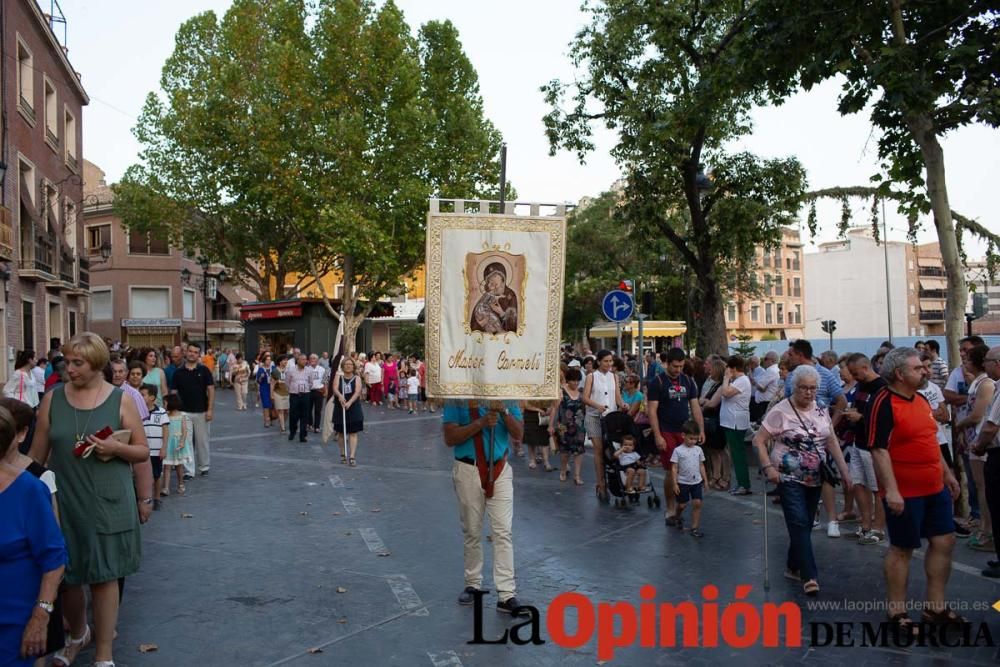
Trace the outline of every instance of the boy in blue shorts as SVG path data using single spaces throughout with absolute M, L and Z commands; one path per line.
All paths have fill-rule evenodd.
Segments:
M 683 529 L 682 512 L 690 501 L 693 505 L 690 535 L 699 538 L 704 536 L 699 527 L 704 480 L 707 476 L 705 465 L 705 457 L 702 449 L 698 444 L 701 431 L 697 423 L 689 418 L 683 425 L 683 445 L 674 449 L 670 459 L 673 490 L 677 498 L 677 505 L 672 524 L 668 520 L 668 525 L 675 525 L 679 529 Z

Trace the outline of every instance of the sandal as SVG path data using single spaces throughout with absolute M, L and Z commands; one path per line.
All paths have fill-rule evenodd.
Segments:
M 904 611 L 896 614 L 888 616 L 888 623 L 895 627 L 900 636 L 916 636 L 919 631 L 919 627 Z
M 803 585 L 803 590 L 806 595 L 813 597 L 817 596 L 819 592 L 819 586 L 816 580 L 812 579 L 807 581 Z
M 345 455 L 341 455 L 340 460 L 341 458 L 341 464 L 347 464 L 348 461 L 346 456 Z
M 551 472 L 555 470 L 553 466 L 549 464 L 545 464 L 544 468 L 546 473 L 547 472 Z
M 568 476 L 568 472 L 566 471 L 560 471 L 560 479 L 561 483 L 566 481 Z
M 83 636 L 76 639 L 67 636 L 65 643 L 65 647 L 54 654 L 52 665 L 60 667 L 69 667 L 83 649 L 91 643 L 92 635 L 89 624 L 87 625 Z M 67 651 L 76 648 L 76 653 L 72 659 L 68 658 Z
M 584 483 L 582 479 L 578 477 L 577 476 L 574 480 L 575 485 L 580 486 L 582 486 Z
M 537 466 L 535 462 L 533 460 L 532 462 L 528 464 L 528 468 L 531 469 L 536 469 Z
M 185 495 L 186 491 L 186 487 L 183 483 L 178 485 L 178 489 L 177 490 L 179 495 Z
M 356 460 L 353 456 L 349 459 L 349 463 L 350 467 L 356 467 Z
M 949 625 L 965 625 L 970 622 L 966 619 L 958 614 L 952 608 L 945 608 L 944 610 L 938 611 L 925 610 L 922 614 L 921 618 L 921 622 L 926 624 L 942 626 Z

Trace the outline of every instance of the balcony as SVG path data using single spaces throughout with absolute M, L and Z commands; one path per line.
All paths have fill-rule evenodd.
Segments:
M 918 295 L 920 299 L 930 299 L 939 300 L 946 299 L 947 295 L 947 290 L 938 290 L 920 289 Z
M 59 287 L 66 289 L 72 289 L 76 284 L 75 268 L 76 260 L 69 248 L 64 246 L 60 253 L 60 258 L 58 270 Z
M 78 276 L 77 285 L 81 291 L 89 291 L 90 287 L 89 274 L 90 276 L 90 260 L 84 257 L 78 258 Z
M 0 258 L 8 260 L 13 260 L 15 256 L 15 250 L 13 244 L 13 228 L 11 211 L 5 207 L 0 207 Z
M 23 95 L 19 95 L 18 104 L 19 110 L 29 119 L 32 124 L 36 121 L 36 116 L 33 107 L 29 101 L 25 99 Z
M 919 266 L 919 276 L 928 277 L 946 277 L 946 273 L 942 267 L 926 266 Z
M 943 310 L 930 311 L 920 310 L 919 322 L 943 322 L 945 318 L 945 314 Z
M 46 140 L 54 147 L 58 147 L 59 143 L 58 136 L 51 128 L 47 127 L 46 128 L 45 132 L 46 136 Z
M 54 249 L 55 245 L 54 240 L 48 232 L 39 232 L 28 229 L 27 237 L 22 231 L 22 247 L 19 276 L 23 279 L 48 282 L 55 279 L 53 268 Z
M 71 154 L 67 152 L 66 157 L 66 163 L 69 168 L 74 172 L 78 172 L 79 166 L 77 158 Z

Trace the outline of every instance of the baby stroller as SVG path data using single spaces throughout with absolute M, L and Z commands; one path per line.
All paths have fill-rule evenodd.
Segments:
M 628 413 L 616 411 L 601 418 L 603 439 L 603 465 L 607 491 L 598 497 L 603 501 L 608 501 L 613 497 L 612 503 L 617 507 L 626 507 L 629 503 L 638 505 L 642 495 L 647 495 L 646 501 L 649 508 L 660 507 L 661 502 L 654 485 L 650 483 L 648 469 L 646 476 L 646 486 L 630 494 L 626 494 L 625 484 L 626 472 L 614 457 L 615 452 L 620 448 L 623 436 L 630 435 L 635 438 L 637 446 L 636 450 L 644 460 L 643 449 L 644 435 L 640 426 L 636 425 Z

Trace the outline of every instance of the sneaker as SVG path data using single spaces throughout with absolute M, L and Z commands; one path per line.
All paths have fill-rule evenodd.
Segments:
M 860 540 L 861 538 L 865 536 L 866 532 L 860 525 L 856 530 L 857 531 L 846 533 L 845 537 L 852 539 Z
M 202 476 L 203 477 L 208 475 L 209 473 L 209 469 L 207 468 L 200 471 L 200 476 Z
M 475 594 L 480 590 L 474 587 L 467 586 L 458 597 L 458 604 L 465 606 L 470 606 L 474 604 L 475 598 Z
M 185 472 L 184 476 L 183 477 L 184 480 L 190 480 L 194 478 L 194 475 L 190 473 Z
M 677 526 L 677 518 L 673 515 L 668 512 L 665 516 L 665 524 L 668 526 Z
M 967 545 L 974 550 L 994 553 L 995 549 L 993 538 L 990 536 L 984 536 L 974 544 L 970 541 Z
M 968 528 L 960 523 L 956 522 L 955 527 L 955 534 L 957 538 L 968 538 L 972 535 L 972 531 Z
M 883 537 L 879 535 L 874 531 L 870 530 L 865 533 L 862 537 L 858 539 L 858 545 L 869 545 L 878 544 L 883 541 Z
M 693 528 L 689 531 L 691 536 L 696 538 L 700 538 L 704 537 L 704 533 L 697 528 Z
M 522 616 L 528 616 L 529 614 L 528 610 L 518 601 L 516 597 L 512 597 L 505 601 L 498 601 L 496 608 L 498 612 L 510 614 L 515 617 Z
M 827 536 L 830 538 L 840 538 L 841 534 L 839 529 L 839 525 L 837 521 L 830 521 L 827 525 Z
M 817 530 L 817 529 L 821 528 L 821 524 L 818 518 L 815 518 L 814 521 L 813 526 L 813 530 Z

